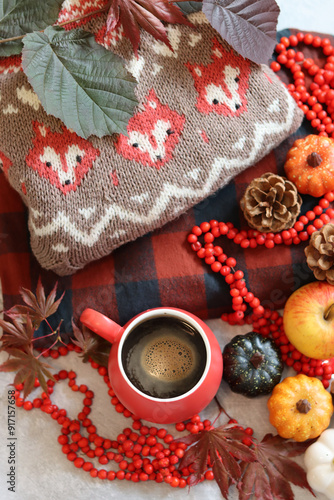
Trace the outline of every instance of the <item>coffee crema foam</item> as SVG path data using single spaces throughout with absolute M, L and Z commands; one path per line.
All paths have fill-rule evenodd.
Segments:
M 163 399 L 176 397 L 189 391 L 198 381 L 202 375 L 206 364 L 206 350 L 204 342 L 200 334 L 189 324 L 176 318 L 168 317 L 150 319 L 138 325 L 128 336 L 124 343 L 122 355 L 122 361 L 126 374 L 135 387 L 146 394 L 155 397 Z
M 183 379 L 194 371 L 197 358 L 195 348 L 187 343 L 182 342 L 178 337 L 163 332 L 158 335 L 152 334 L 152 340 L 148 343 L 148 339 L 144 338 L 140 342 L 144 343 L 141 359 L 141 363 L 146 370 L 152 375 L 161 380 L 172 381 Z

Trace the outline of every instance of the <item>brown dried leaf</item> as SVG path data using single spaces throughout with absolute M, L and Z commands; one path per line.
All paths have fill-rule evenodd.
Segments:
M 81 357 L 83 358 L 83 362 L 88 362 L 89 358 L 93 359 L 94 361 L 103 366 L 107 367 L 109 358 L 110 348 L 111 348 L 110 343 L 94 333 L 90 329 L 83 325 L 82 330 L 77 327 L 73 321 L 72 322 L 73 332 L 75 339 L 71 339 L 73 343 L 82 349 Z
M 0 372 L 8 372 L 20 370 L 21 366 L 22 368 L 22 364 L 21 360 L 17 359 L 9 359 L 0 365 Z
M 39 327 L 41 322 L 56 312 L 64 296 L 65 291 L 58 300 L 55 300 L 57 289 L 57 282 L 47 298 L 45 296 L 45 291 L 40 278 L 39 278 L 36 290 L 36 296 L 29 290 L 22 288 L 20 292 L 24 302 L 26 303 L 28 307 L 22 306 L 16 306 L 7 312 L 8 315 L 15 315 L 19 314 L 23 315 L 25 311 L 30 314 L 36 329 Z
M 21 383 L 15 380 L 21 380 L 24 384 L 24 399 L 33 389 L 36 376 L 37 377 L 44 391 L 47 392 L 47 384 L 44 375 L 45 375 L 52 380 L 56 380 L 53 376 L 46 368 L 50 366 L 44 362 L 40 361 L 40 359 L 35 357 L 31 348 L 26 348 L 25 351 L 13 348 L 6 349 L 10 356 L 11 357 L 0 366 L 0 371 L 7 372 L 14 371 L 18 372 L 13 383 Z
M 30 373 L 26 379 L 25 378 L 23 393 L 23 398 L 25 399 L 32 391 L 34 387 L 35 379 L 35 374 L 32 372 L 30 372 Z M 43 388 L 43 389 L 47 394 L 47 385 L 45 384 Z M 40 381 L 40 377 L 38 377 L 39 379 Z
M 22 367 L 16 374 L 14 380 L 14 385 L 17 385 L 23 382 L 28 376 L 30 372 L 29 368 L 25 367 Z
M 0 319 L 0 325 L 6 333 L 4 333 L 1 340 L 2 344 L 1 350 L 6 350 L 7 352 L 9 348 L 16 347 L 22 347 L 30 345 L 34 334 L 35 333 L 35 329 L 30 318 L 29 313 L 23 318 L 19 315 L 10 322 Z M 24 319 L 25 325 L 23 322 Z

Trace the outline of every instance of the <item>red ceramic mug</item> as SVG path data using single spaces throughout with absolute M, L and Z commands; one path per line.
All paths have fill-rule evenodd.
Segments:
M 112 343 L 108 367 L 109 375 L 113 389 L 120 402 L 136 416 L 154 423 L 174 423 L 185 420 L 204 409 L 214 397 L 219 387 L 222 377 L 223 365 L 221 349 L 215 336 L 206 324 L 194 315 L 184 310 L 173 308 L 155 308 L 138 314 L 122 327 L 104 315 L 92 309 L 84 309 L 80 319 L 83 324 L 107 340 Z

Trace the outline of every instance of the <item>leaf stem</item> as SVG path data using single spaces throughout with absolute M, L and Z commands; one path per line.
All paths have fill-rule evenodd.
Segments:
M 56 333 L 55 332 L 49 322 L 47 318 L 44 318 L 45 321 L 49 327 L 51 329 L 52 333 Z
M 47 348 L 43 351 L 37 356 L 36 355 L 36 359 L 39 359 L 43 354 L 44 353 L 52 349 L 54 346 L 58 341 L 58 336 L 55 341 L 51 346 Z
M 84 19 L 90 16 L 97 14 L 102 13 L 109 9 L 110 5 L 110 1 L 109 3 L 105 6 L 95 11 L 90 12 L 76 18 L 65 21 L 55 25 L 61 27 L 70 24 Z M 22 35 L 0 40 L 0 44 L 18 40 L 22 39 L 27 35 L 25 34 L 23 35 Z M 38 32 L 43 33 L 44 31 L 45 30 L 41 30 Z
M 111 2 L 107 2 L 109 3 L 105 6 L 95 11 L 90 12 L 78 17 L 71 20 L 68 20 L 58 24 L 57 26 L 64 26 L 71 23 L 79 21 L 93 15 L 98 14 L 104 12 L 109 9 L 110 5 Z
M 216 402 L 219 409 L 219 412 L 216 418 L 213 423 L 213 424 L 217 421 L 221 414 L 222 413 L 224 413 L 230 420 L 231 418 L 230 416 L 226 411 L 221 405 L 216 395 L 214 398 Z
M 58 335 L 57 340 L 62 344 L 67 347 L 67 344 L 61 339 L 60 335 Z
M 52 332 L 46 335 L 39 337 L 34 337 L 32 340 L 32 342 L 45 338 L 49 337 L 55 334 L 57 332 L 53 331 Z

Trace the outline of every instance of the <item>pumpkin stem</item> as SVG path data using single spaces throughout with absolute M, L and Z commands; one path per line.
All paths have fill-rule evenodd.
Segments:
M 260 367 L 263 362 L 265 358 L 264 355 L 257 351 L 257 352 L 254 353 L 250 359 L 250 361 L 254 367 L 256 369 Z
M 296 403 L 296 407 L 299 412 L 302 413 L 307 414 L 311 409 L 311 405 L 307 399 L 301 399 Z
M 325 312 L 324 317 L 325 320 L 327 320 L 331 319 L 331 313 L 334 313 L 334 303 L 332 304 L 331 304 Z
M 315 168 L 321 164 L 322 162 L 322 158 L 318 153 L 314 152 L 307 156 L 307 164 L 312 167 Z

